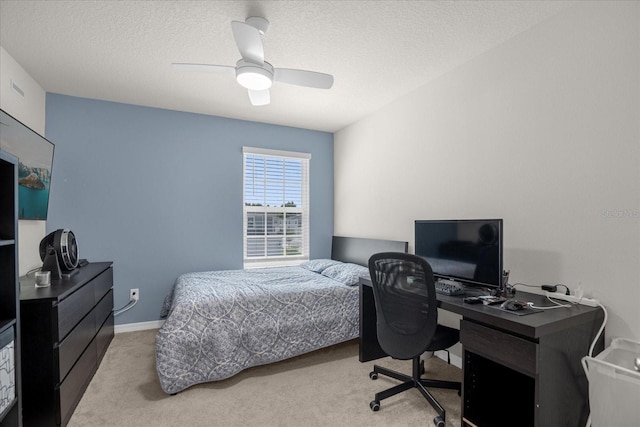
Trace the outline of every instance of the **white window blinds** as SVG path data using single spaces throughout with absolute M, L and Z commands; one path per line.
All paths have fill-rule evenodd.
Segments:
M 309 164 L 311 154 L 243 147 L 244 163 L 243 231 L 244 239 L 244 268 L 294 264 L 308 259 L 309 247 Z

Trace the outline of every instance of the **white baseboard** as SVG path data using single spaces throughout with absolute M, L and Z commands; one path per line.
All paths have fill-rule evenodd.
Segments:
M 138 331 L 153 329 L 158 329 L 163 326 L 164 320 L 158 320 L 156 321 L 152 321 L 133 323 L 119 325 L 115 325 L 114 330 L 115 334 L 122 333 Z
M 448 357 L 449 357 L 450 363 L 460 369 L 462 369 L 462 361 L 461 357 L 454 354 L 445 350 L 440 350 L 442 351 L 438 351 L 434 352 L 434 355 L 439 358 L 445 361 L 448 361 Z

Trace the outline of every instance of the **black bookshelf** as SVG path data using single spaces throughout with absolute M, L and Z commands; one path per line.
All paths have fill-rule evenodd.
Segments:
M 17 226 L 18 216 L 18 158 L 0 150 L 0 186 L 2 190 L 0 194 L 0 352 L 4 352 L 5 356 L 13 350 L 13 358 L 3 358 L 3 368 L 13 372 L 13 383 L 9 382 L 0 385 L 5 399 L 0 401 L 0 427 L 22 427 L 21 381 L 20 313 L 18 271 L 18 230 Z

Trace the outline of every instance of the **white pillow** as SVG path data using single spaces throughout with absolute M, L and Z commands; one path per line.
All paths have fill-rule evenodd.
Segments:
M 299 267 L 318 273 L 320 273 L 327 268 L 334 265 L 341 264 L 341 262 L 339 261 L 328 259 L 313 259 L 315 260 L 310 260 L 299 265 Z
M 358 284 L 360 277 L 369 277 L 369 269 L 361 265 L 350 263 L 339 263 L 341 264 L 330 266 L 323 270 L 321 274 L 332 279 L 340 282 L 348 286 L 353 286 Z

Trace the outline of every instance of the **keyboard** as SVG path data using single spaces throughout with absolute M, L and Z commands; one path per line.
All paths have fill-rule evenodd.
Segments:
M 448 282 L 436 281 L 435 286 L 436 293 L 451 296 L 460 295 L 464 295 L 465 293 L 464 289 L 459 285 L 452 283 Z

